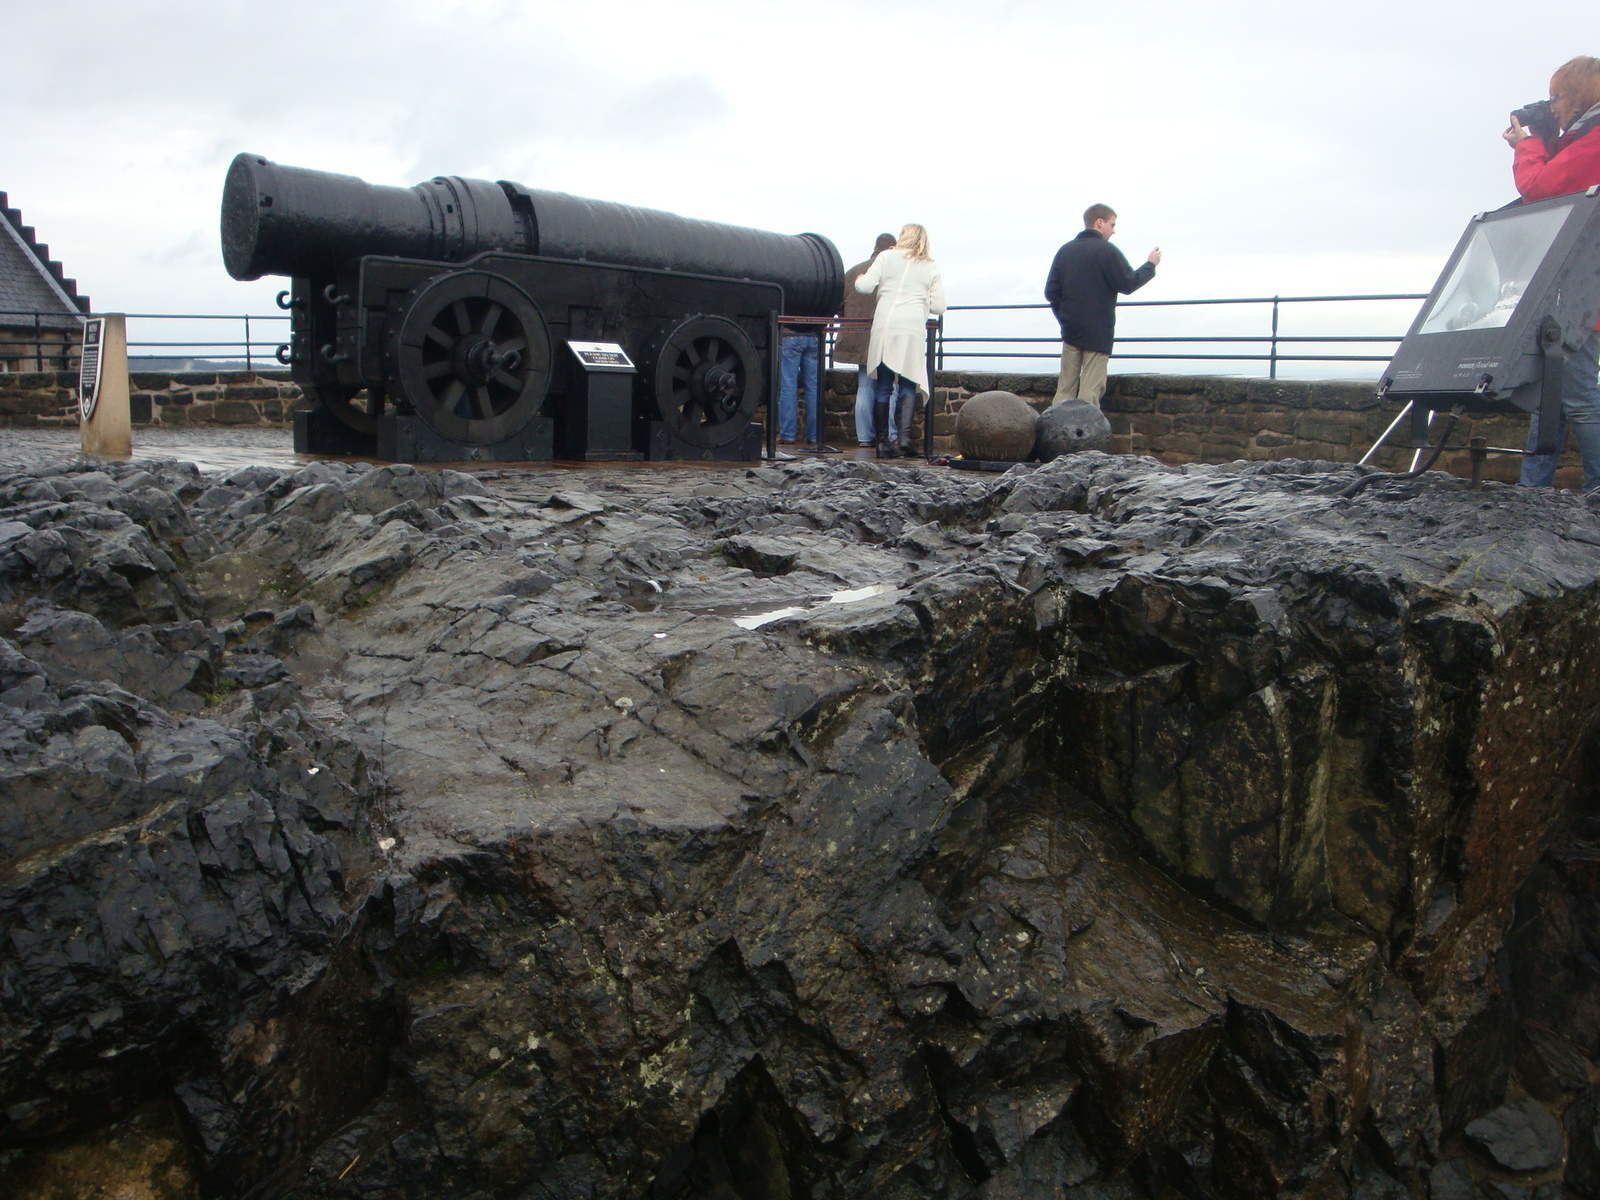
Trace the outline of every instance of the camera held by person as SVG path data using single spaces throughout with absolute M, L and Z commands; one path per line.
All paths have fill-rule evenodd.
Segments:
M 1529 135 L 1538 139 L 1548 147 L 1554 146 L 1561 135 L 1561 127 L 1550 100 L 1537 100 L 1515 110 L 1511 114 L 1512 121 L 1525 127 Z

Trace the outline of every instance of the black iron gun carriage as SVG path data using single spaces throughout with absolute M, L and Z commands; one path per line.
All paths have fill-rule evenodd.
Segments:
M 749 460 L 760 456 L 759 408 L 774 411 L 779 316 L 829 316 L 840 306 L 844 269 L 835 245 L 819 234 L 782 235 L 498 182 L 442 176 L 410 188 L 374 186 L 354 177 L 289 167 L 244 153 L 234 158 L 225 183 L 221 220 L 224 263 L 235 280 L 287 275 L 293 283 L 278 299 L 292 314 L 291 340 L 278 353 L 317 406 L 296 416 L 295 447 L 299 452 L 364 455 L 392 461 L 501 461 L 616 458 Z
M 1454 419 L 1430 440 L 1430 426 L 1435 412 L 1468 415 L 1529 413 L 1538 417 L 1538 454 L 1556 453 L 1565 359 L 1588 338 L 1600 313 L 1600 187 L 1583 192 L 1477 214 L 1472 219 L 1380 382 L 1379 395 L 1406 403 L 1384 437 L 1409 415 L 1412 446 L 1417 450 L 1410 475 L 1428 469 L 1445 448 Z M 1488 447 L 1477 437 L 1470 446 L 1476 479 L 1486 452 L 1521 453 L 1517 448 Z

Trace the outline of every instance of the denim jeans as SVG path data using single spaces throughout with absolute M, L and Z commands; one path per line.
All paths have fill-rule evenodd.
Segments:
M 793 441 L 796 435 L 798 408 L 798 388 L 802 373 L 807 399 L 808 438 L 813 443 L 819 441 L 819 417 L 822 406 L 819 397 L 819 369 L 816 337 L 809 335 L 784 334 L 782 342 L 780 371 L 779 422 L 779 435 L 782 440 Z
M 874 445 L 874 414 L 875 380 L 865 366 L 858 366 L 855 420 L 858 443 L 863 446 Z
M 1531 452 L 1538 443 L 1539 419 L 1536 412 L 1530 422 L 1528 438 L 1519 481 L 1522 486 L 1552 487 L 1567 427 L 1570 425 L 1583 465 L 1583 491 L 1588 492 L 1600 489 L 1600 332 L 1592 332 L 1581 347 L 1568 355 L 1562 387 L 1560 412 L 1557 422 L 1555 455 L 1536 455 Z
M 900 402 L 909 396 L 914 400 L 917 391 L 916 384 L 910 379 L 898 375 L 885 365 L 880 364 L 876 372 L 874 404 L 888 404 L 888 422 L 887 441 L 898 442 L 900 434 L 898 426 Z

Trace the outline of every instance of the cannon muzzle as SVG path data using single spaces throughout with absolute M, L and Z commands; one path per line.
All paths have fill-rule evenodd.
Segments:
M 352 176 L 278 165 L 256 155 L 239 154 L 230 166 L 223 195 L 221 232 L 224 261 L 230 276 L 244 281 L 270 274 L 331 280 L 341 262 L 372 254 L 457 263 L 491 250 L 626 267 L 655 269 L 776 284 L 784 289 L 786 314 L 824 316 L 836 312 L 843 292 L 843 261 L 831 240 L 816 234 L 786 235 L 684 217 L 670 213 L 529 188 L 514 183 L 441 176 L 410 188 L 374 185 Z

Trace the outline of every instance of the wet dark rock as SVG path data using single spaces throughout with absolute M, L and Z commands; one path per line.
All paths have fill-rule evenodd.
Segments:
M 1530 1097 L 1503 1105 L 1467 1124 L 1464 1131 L 1467 1139 L 1484 1152 L 1499 1166 L 1516 1171 L 1544 1170 L 1556 1165 L 1562 1157 L 1563 1137 L 1560 1123 L 1537 1101 Z
M 758 574 L 769 575 L 785 574 L 794 568 L 804 546 L 797 540 L 745 536 L 728 539 L 723 545 L 723 550 L 730 560 Z
M 212 689 L 221 666 L 222 636 L 197 620 L 157 626 L 141 625 L 115 633 L 89 613 L 52 608 L 36 608 L 14 633 L 16 648 L 47 668 L 54 679 L 64 682 L 105 680 L 171 710 L 195 710 L 204 704 L 203 694 Z
M 1440 1163 L 1432 1169 L 1429 1179 L 1429 1200 L 1487 1200 L 1487 1194 L 1478 1184 L 1468 1164 L 1460 1159 Z
M 1091 452 L 983 478 L 923 467 L 811 462 L 744 471 L 440 472 L 334 463 L 210 476 L 152 463 L 0 479 L 0 945 L 0 1169 L 37 1170 L 64 1145 L 102 1145 L 117 1122 L 160 1105 L 174 1120 L 144 1139 L 155 1162 L 178 1129 L 194 1176 L 213 1197 L 892 1197 L 896 1200 L 1532 1197 L 1561 1174 L 1579 1195 L 1600 1192 L 1593 1060 L 1600 1049 L 1600 770 L 1600 516 L 1579 498 L 1423 477 L 1340 498 L 1353 469 L 1305 462 L 1177 469 Z
M 220 674 L 224 683 L 233 683 L 241 687 L 255 689 L 288 678 L 288 671 L 282 660 L 268 654 L 256 652 L 236 655 Z
M 1600 1089 L 1590 1086 L 1564 1111 L 1563 1121 L 1568 1157 L 1564 1176 L 1573 1190 L 1585 1197 L 1600 1194 Z

